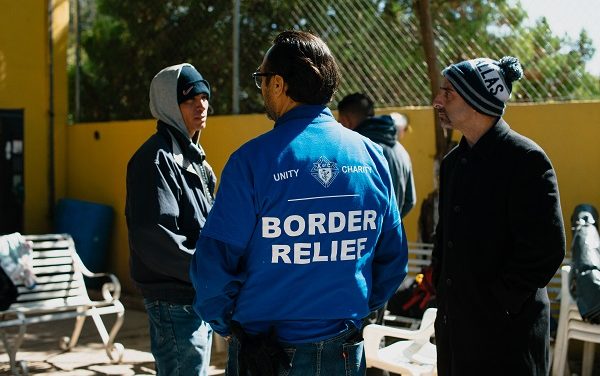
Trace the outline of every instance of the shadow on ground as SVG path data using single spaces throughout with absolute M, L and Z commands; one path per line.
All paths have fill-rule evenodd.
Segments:
M 77 345 L 73 350 L 67 352 L 60 350 L 59 341 L 61 337 L 70 336 L 74 326 L 74 320 L 63 320 L 29 326 L 23 342 L 17 355 L 17 360 L 25 360 L 30 374 L 41 375 L 75 375 L 79 376 L 100 375 L 155 375 L 154 360 L 150 351 L 147 318 L 142 306 L 135 297 L 123 297 L 122 301 L 126 307 L 124 323 L 116 338 L 116 342 L 121 343 L 125 349 L 122 362 L 118 364 L 112 364 L 105 351 L 101 339 L 91 318 L 87 318 Z M 224 375 L 224 367 L 226 360 L 226 354 L 223 348 L 213 343 L 210 375 Z M 11 375 L 9 359 L 3 344 L 0 344 L 0 375 Z M 111 327 L 114 321 L 113 315 L 104 315 L 102 318 L 107 328 Z

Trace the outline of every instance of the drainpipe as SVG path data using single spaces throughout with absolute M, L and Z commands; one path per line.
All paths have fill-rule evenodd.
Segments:
M 47 13 L 48 21 L 48 38 L 49 64 L 48 68 L 49 72 L 49 87 L 48 118 L 49 122 L 48 135 L 48 211 L 48 218 L 49 224 L 53 227 L 55 193 L 55 176 L 54 135 L 54 89 L 53 42 L 53 0 L 48 0 L 47 4 L 48 6 Z
M 239 104 L 240 96 L 239 73 L 240 36 L 240 0 L 233 0 L 233 49 L 233 55 L 232 90 L 232 114 L 239 114 L 240 110 L 240 102 Z

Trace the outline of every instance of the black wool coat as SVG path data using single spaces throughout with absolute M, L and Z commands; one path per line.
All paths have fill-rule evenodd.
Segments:
M 435 325 L 439 375 L 546 375 L 549 371 L 549 303 L 546 286 L 562 262 L 565 252 L 565 237 L 556 176 L 550 161 L 542 149 L 532 141 L 510 129 L 502 118 L 471 148 L 464 138 L 442 161 L 440 172 L 440 189 L 439 220 L 433 254 L 434 275 L 437 291 L 438 313 Z

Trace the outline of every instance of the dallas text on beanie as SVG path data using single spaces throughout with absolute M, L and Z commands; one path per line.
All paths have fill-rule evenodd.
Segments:
M 512 91 L 512 82 L 521 79 L 523 75 L 523 71 L 518 58 L 507 56 L 497 61 L 487 58 L 480 58 L 464 61 L 449 66 L 441 72 L 448 80 L 454 88 L 469 105 L 479 112 L 491 116 L 502 116 L 506 106 L 505 104 L 508 100 Z

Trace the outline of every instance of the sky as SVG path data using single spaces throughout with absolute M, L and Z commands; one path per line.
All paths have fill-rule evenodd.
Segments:
M 565 33 L 573 39 L 577 39 L 582 28 L 585 28 L 588 34 L 593 41 L 596 51 L 591 61 L 586 65 L 586 69 L 591 73 L 600 76 L 600 0 L 521 0 L 521 4 L 528 14 L 530 20 L 536 20 L 544 15 L 555 35 L 563 36 Z

